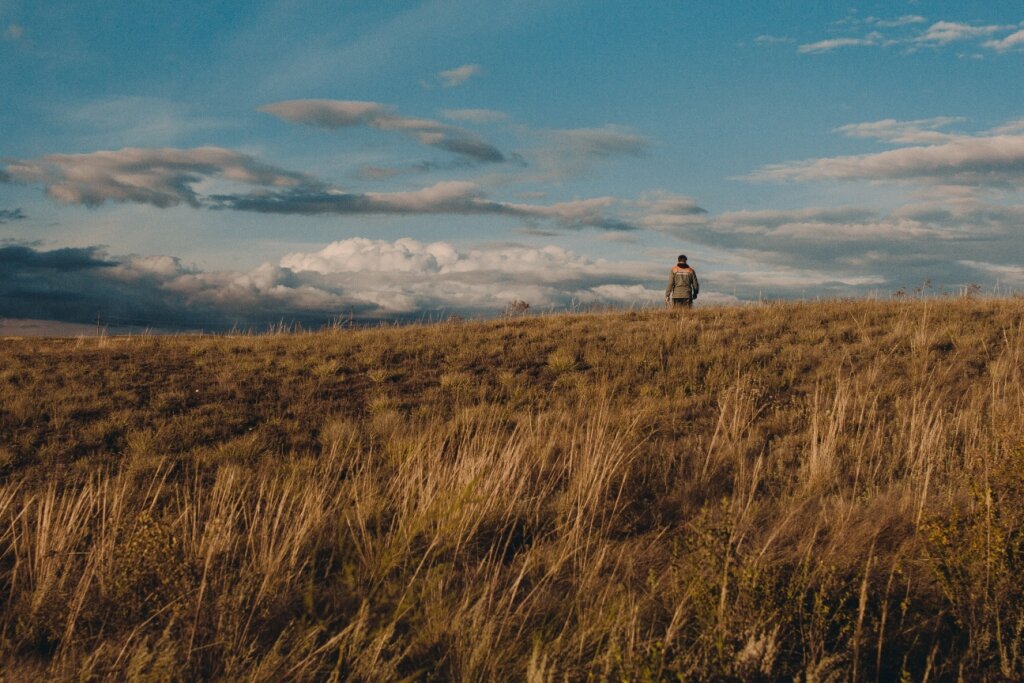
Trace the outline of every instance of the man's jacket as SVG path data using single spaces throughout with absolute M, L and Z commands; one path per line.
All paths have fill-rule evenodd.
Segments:
M 688 266 L 684 267 L 677 266 L 673 266 L 666 291 L 666 295 L 674 299 L 692 299 L 696 298 L 699 291 L 699 283 L 695 271 Z

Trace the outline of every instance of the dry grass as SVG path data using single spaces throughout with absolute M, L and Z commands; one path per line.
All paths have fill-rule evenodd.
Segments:
M 294 335 L 3 341 L 0 346 L 0 666 L 3 680 L 530 680 L 887 680 L 1018 679 L 1024 676 L 1024 301 L 833 302 L 687 311 L 592 314 Z

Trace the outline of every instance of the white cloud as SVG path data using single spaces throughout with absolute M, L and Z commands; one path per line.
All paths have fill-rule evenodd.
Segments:
M 893 143 L 910 144 L 927 144 L 948 142 L 958 136 L 940 132 L 936 129 L 946 127 L 967 120 L 961 117 L 934 117 L 934 118 L 905 121 L 890 119 L 841 126 L 834 130 L 850 137 L 871 138 Z
M 438 76 L 442 83 L 446 87 L 455 87 L 461 85 L 471 78 L 480 74 L 482 70 L 480 64 L 467 64 L 452 69 L 439 72 Z
M 793 42 L 792 38 L 767 34 L 756 36 L 753 40 L 756 44 L 767 45 Z
M 429 119 L 412 118 L 395 115 L 393 107 L 375 102 L 340 100 L 309 100 L 285 101 L 261 106 L 259 110 L 286 121 L 300 123 L 316 127 L 331 129 L 358 126 L 369 126 L 381 130 L 398 132 L 413 137 L 421 144 L 445 150 L 478 162 L 500 162 L 506 159 L 499 150 L 475 133 Z
M 967 260 L 962 260 L 958 263 L 977 270 L 991 278 L 995 278 L 999 282 L 1014 286 L 1024 286 L 1024 266 L 1016 265 L 997 264 L 983 261 Z
M 1024 135 L 1002 134 L 988 134 L 949 136 L 920 129 L 911 123 L 902 125 L 897 122 L 877 122 L 872 124 L 857 124 L 839 129 L 848 134 L 870 135 L 895 142 L 929 141 L 935 144 L 907 147 L 871 154 L 824 158 L 766 166 L 747 177 L 752 180 L 803 181 L 842 180 L 898 180 L 929 184 L 980 187 L 1019 186 L 1024 184 Z
M 878 36 L 874 34 L 864 38 L 839 38 L 823 40 L 807 44 L 803 44 L 798 47 L 798 52 L 804 54 L 814 54 L 828 52 L 844 47 L 857 46 L 869 46 L 878 44 Z
M 890 20 L 879 19 L 874 17 L 869 17 L 866 21 L 880 28 L 892 28 L 928 22 L 925 17 L 918 15 L 905 15 L 898 18 Z
M 924 33 L 917 37 L 917 42 L 936 45 L 945 45 L 953 42 L 982 37 L 1005 30 L 1012 30 L 1014 26 L 998 25 L 983 25 L 977 26 L 964 23 L 944 21 L 940 21 L 931 25 Z
M 1024 48 L 1024 28 L 1003 38 L 998 40 L 990 40 L 983 43 L 983 46 L 1001 52 L 1013 49 Z

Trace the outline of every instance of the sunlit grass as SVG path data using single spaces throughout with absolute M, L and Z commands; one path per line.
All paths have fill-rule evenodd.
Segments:
M 778 680 L 1017 678 L 1024 676 L 1024 326 L 1024 300 L 934 299 L 892 302 L 832 302 L 535 317 L 408 327 L 249 336 L 2 341 L 0 355 L 0 668 L 10 680 L 420 680 Z

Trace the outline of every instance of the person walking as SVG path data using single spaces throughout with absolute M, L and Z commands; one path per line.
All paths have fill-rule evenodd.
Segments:
M 691 307 L 699 292 L 699 283 L 695 271 L 687 264 L 687 255 L 679 255 L 676 266 L 672 268 L 665 296 L 666 303 L 671 302 L 672 307 Z

